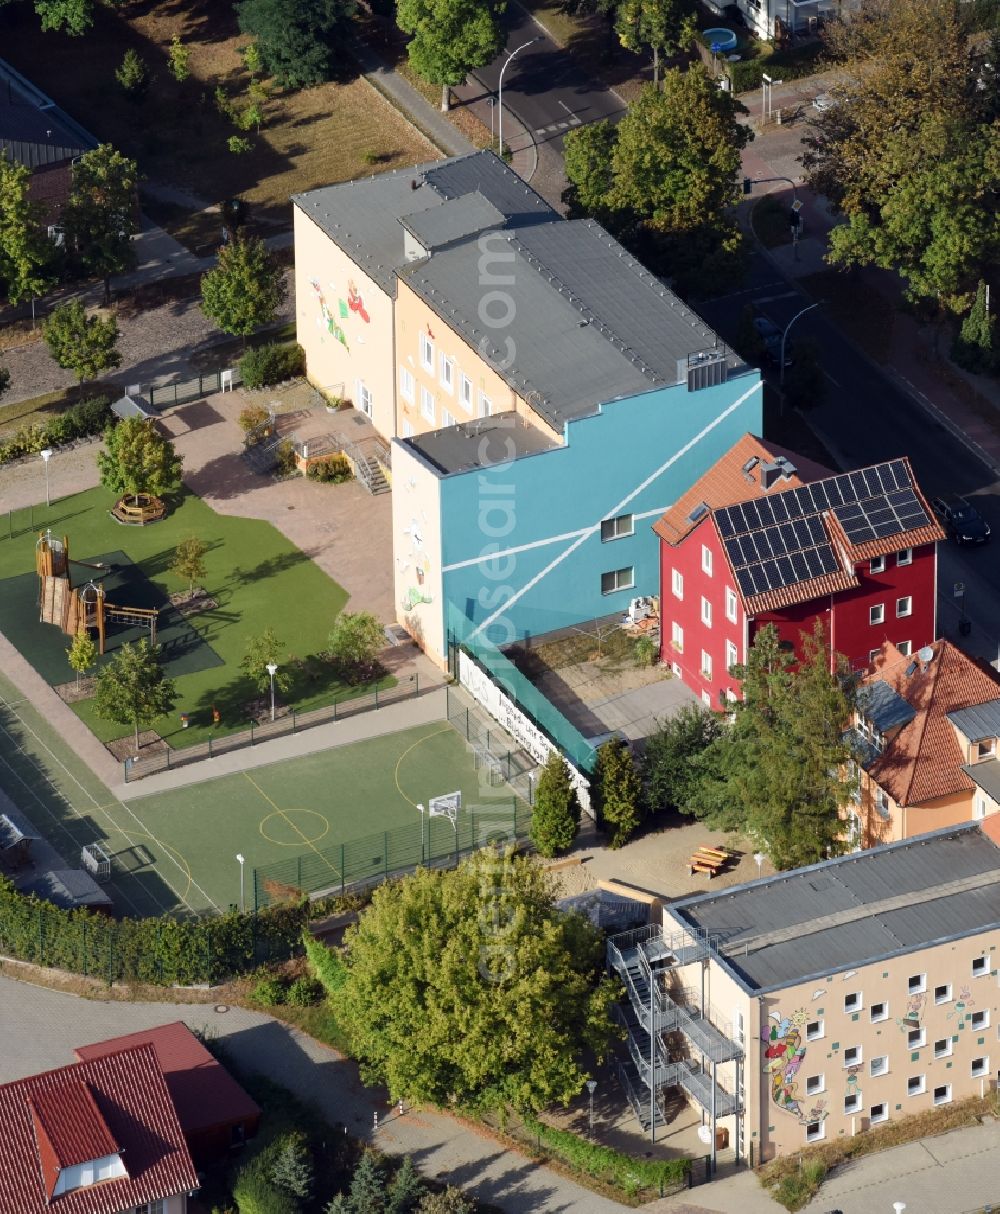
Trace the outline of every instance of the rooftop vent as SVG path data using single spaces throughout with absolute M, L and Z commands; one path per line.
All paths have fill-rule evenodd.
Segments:
M 754 483 L 753 471 L 760 462 L 759 458 L 755 456 L 747 460 L 742 467 L 741 471 L 743 475 L 750 483 Z
M 922 670 L 926 671 L 930 663 L 934 657 L 934 650 L 932 646 L 925 646 L 920 649 L 917 654 L 917 658 L 921 664 Z
M 709 507 L 704 501 L 695 507 L 688 515 L 688 521 L 695 523 L 704 517 L 708 513 Z

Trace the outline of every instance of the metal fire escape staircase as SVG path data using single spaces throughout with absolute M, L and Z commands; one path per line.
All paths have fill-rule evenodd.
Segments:
M 625 985 L 626 1000 L 617 1006 L 616 1015 L 625 1032 L 624 1045 L 628 1055 L 617 1060 L 617 1074 L 643 1129 L 655 1137 L 655 1130 L 666 1124 L 663 1097 L 669 1088 L 680 1088 L 705 1112 L 711 1125 L 713 1160 L 715 1151 L 715 1123 L 719 1118 L 744 1114 L 738 1096 L 717 1082 L 717 1064 L 735 1061 L 738 1088 L 744 1048 L 694 992 L 669 987 L 670 970 L 709 958 L 713 946 L 710 938 L 683 932 L 667 939 L 658 925 L 651 925 L 610 938 L 607 944 L 607 964 Z M 680 1058 L 665 1044 L 666 1035 L 682 1034 L 686 1057 Z

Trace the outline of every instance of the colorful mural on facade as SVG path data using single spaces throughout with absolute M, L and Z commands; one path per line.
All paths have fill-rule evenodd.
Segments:
M 798 1093 L 798 1073 L 804 1061 L 806 1051 L 803 1042 L 804 1027 L 810 1017 L 805 1009 L 798 1009 L 789 1017 L 783 1017 L 777 1012 L 770 1013 L 770 1022 L 761 1029 L 761 1038 L 764 1044 L 764 1072 L 770 1075 L 772 1100 L 778 1108 L 793 1115 L 801 1125 L 822 1120 L 828 1116 L 824 1101 L 819 1101 L 811 1109 L 804 1108 Z
M 958 1016 L 959 1022 L 957 1027 L 960 1029 L 964 1028 L 964 1020 L 966 1011 L 971 1008 L 975 1007 L 975 1001 L 971 995 L 971 989 L 969 985 L 964 985 L 960 988 L 958 998 L 954 1005 L 947 1015 L 948 1021 Z
M 926 1002 L 926 992 L 912 994 L 908 997 L 906 1011 L 902 1018 L 897 1018 L 896 1023 L 901 1030 L 907 1032 L 920 1027 L 924 1006 Z
M 321 285 L 317 279 L 311 279 L 311 286 L 318 302 L 320 311 L 317 320 L 317 326 L 321 329 L 325 329 L 349 351 L 346 333 L 335 317 L 327 302 Z M 346 319 L 349 313 L 349 304 L 342 299 L 338 299 L 338 308 L 340 319 Z
M 408 588 L 402 599 L 402 607 L 404 611 L 411 611 L 416 605 L 432 603 L 433 598 L 424 588 L 427 576 L 430 571 L 430 563 L 424 547 L 423 531 L 424 527 L 413 517 L 409 526 L 403 529 L 403 535 L 410 539 L 410 554 L 397 556 L 397 565 L 401 573 L 412 572 L 413 582 Z

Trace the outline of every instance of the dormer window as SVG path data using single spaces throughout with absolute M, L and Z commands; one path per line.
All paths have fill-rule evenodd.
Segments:
M 975 743 L 975 756 L 976 761 L 994 758 L 996 753 L 996 738 L 981 739 Z
M 127 1172 L 119 1153 L 83 1163 L 62 1168 L 55 1187 L 53 1196 L 72 1192 L 77 1189 L 91 1186 L 109 1180 L 125 1176 Z

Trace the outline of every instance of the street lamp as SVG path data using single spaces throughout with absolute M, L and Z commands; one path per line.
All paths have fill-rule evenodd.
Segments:
M 510 53 L 500 72 L 498 87 L 498 119 L 499 153 L 502 159 L 503 153 L 502 124 L 502 97 L 503 79 L 507 68 L 516 56 L 528 46 L 543 40 L 539 35 L 530 39 Z
M 796 321 L 803 315 L 809 311 L 819 306 L 822 301 L 818 301 L 800 310 L 799 312 L 795 314 L 785 327 L 782 335 L 780 352 L 779 375 L 779 387 L 783 387 L 785 366 L 785 357 L 786 341 L 788 333 Z
M 906 1209 L 906 1203 L 898 1201 L 893 1203 L 894 1214 L 902 1214 Z
M 45 471 L 46 499 L 46 506 L 50 508 L 49 478 L 48 469 L 50 459 L 53 453 L 52 449 L 44 448 L 40 453 L 44 465 Z
M 275 720 L 275 677 L 278 667 L 273 663 L 269 663 L 265 666 L 270 677 L 270 685 L 271 707 L 270 717 L 272 722 Z
M 594 1136 L 594 1095 L 597 1084 L 596 1080 L 591 1079 L 586 1082 L 589 1098 L 589 1128 L 591 1140 Z
M 762 872 L 762 866 L 764 858 L 764 854 L 758 851 L 753 854 L 753 858 L 757 865 L 758 871 L 758 879 L 760 879 Z
M 245 858 L 242 853 L 237 853 L 235 857 L 240 866 L 240 907 L 241 913 L 245 911 L 245 901 L 244 872 Z
M 424 843 L 425 834 L 424 833 L 424 823 L 425 807 L 423 803 L 417 803 L 416 807 L 420 813 L 421 817 L 421 856 L 422 862 L 425 858 Z

